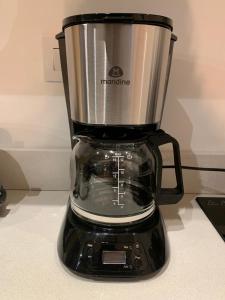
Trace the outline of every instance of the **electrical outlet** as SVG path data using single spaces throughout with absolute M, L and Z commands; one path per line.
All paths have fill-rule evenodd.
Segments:
M 44 78 L 46 82 L 62 82 L 61 66 L 60 61 L 59 49 L 57 41 L 54 37 L 43 37 L 42 44 L 43 42 L 43 54 L 44 74 Z

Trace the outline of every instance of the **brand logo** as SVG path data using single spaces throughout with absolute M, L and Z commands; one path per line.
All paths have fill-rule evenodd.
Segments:
M 115 66 L 111 68 L 108 74 L 110 77 L 119 78 L 117 77 L 122 77 L 123 75 L 123 71 L 119 66 Z
M 119 78 L 120 76 L 121 78 L 124 74 L 124 73 L 121 67 L 117 66 L 114 66 L 109 70 L 108 75 L 113 78 L 115 79 L 107 79 L 101 80 L 101 84 L 108 85 L 108 84 L 113 85 L 130 85 L 130 80 L 127 80 Z

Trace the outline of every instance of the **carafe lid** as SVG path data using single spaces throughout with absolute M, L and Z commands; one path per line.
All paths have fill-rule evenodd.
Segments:
M 172 32 L 173 28 L 173 23 L 171 19 L 167 17 L 163 16 L 150 14 L 132 13 L 111 13 L 107 14 L 103 13 L 97 13 L 93 14 L 86 14 L 76 15 L 68 17 L 63 20 L 63 30 L 67 27 L 80 24 L 93 23 L 107 23 L 140 24 L 145 24 L 159 26 L 167 28 L 171 30 Z

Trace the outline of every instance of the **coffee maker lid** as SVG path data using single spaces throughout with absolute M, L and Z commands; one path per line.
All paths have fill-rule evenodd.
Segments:
M 93 23 L 106 23 L 139 24 L 145 24 L 159 26 L 164 27 L 168 29 L 173 30 L 173 23 L 171 19 L 167 17 L 158 15 L 147 14 L 133 13 L 111 13 L 107 14 L 103 13 L 96 13 L 94 14 L 86 14 L 76 15 L 68 17 L 63 20 L 63 30 L 67 27 L 80 24 Z

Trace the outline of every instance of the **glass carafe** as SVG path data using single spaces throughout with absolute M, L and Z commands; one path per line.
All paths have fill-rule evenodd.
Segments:
M 154 138 L 144 136 L 142 138 L 130 140 L 120 140 L 98 139 L 86 136 L 76 136 L 76 142 L 72 152 L 71 167 L 72 174 L 71 207 L 77 212 L 85 212 L 92 215 L 96 215 L 114 218 L 120 218 L 147 214 L 154 211 L 155 203 L 160 193 L 162 166 L 160 153 L 157 145 L 153 144 Z M 172 191 L 167 191 L 168 195 Z

